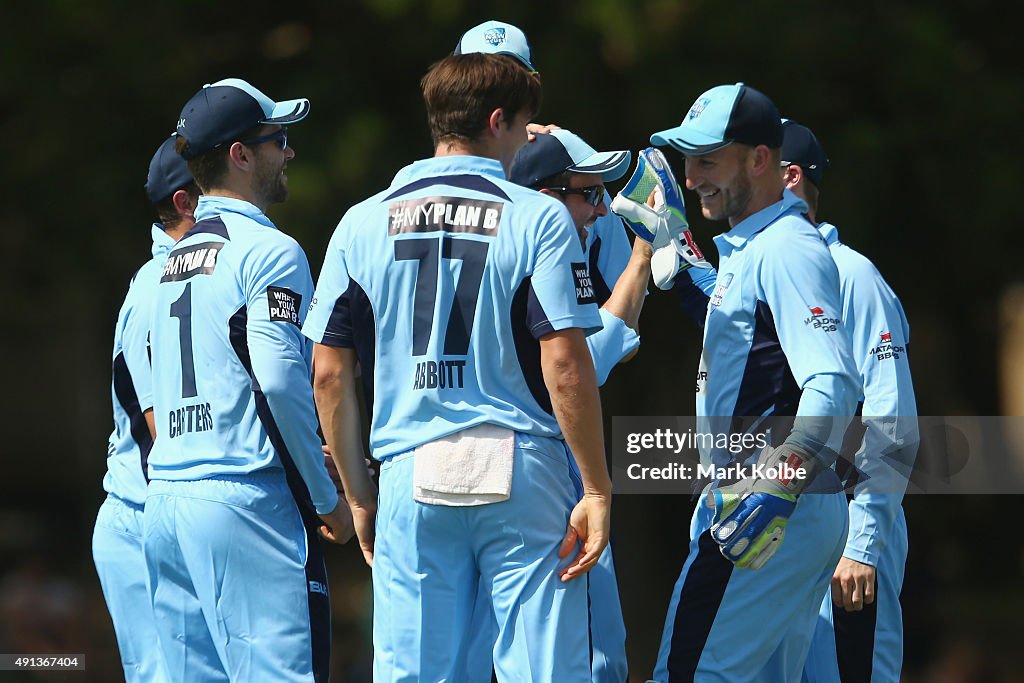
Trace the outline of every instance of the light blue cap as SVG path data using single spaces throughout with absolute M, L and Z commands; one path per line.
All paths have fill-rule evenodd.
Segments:
M 781 147 L 783 133 L 778 110 L 768 97 L 759 91 L 742 83 L 730 85 L 720 85 L 706 91 L 696 99 L 679 126 L 655 133 L 651 137 L 651 144 L 659 146 L 670 146 L 683 154 L 696 155 L 708 154 L 735 142 L 751 145 L 766 145 L 771 148 Z
M 533 64 L 533 57 L 531 48 L 524 32 L 512 24 L 495 20 L 491 20 L 473 27 L 464 33 L 454 51 L 456 55 L 473 53 L 500 54 L 509 55 L 516 58 L 527 67 L 530 72 L 536 73 L 537 71 Z

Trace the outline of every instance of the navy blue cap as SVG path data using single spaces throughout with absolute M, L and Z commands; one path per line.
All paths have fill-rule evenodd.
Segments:
M 820 142 L 809 128 L 789 119 L 782 119 L 784 136 L 781 155 L 781 161 L 785 164 L 794 164 L 801 167 L 804 173 L 813 184 L 820 189 L 824 171 L 829 167 L 829 160 Z
M 302 120 L 309 113 L 310 105 L 308 99 L 300 99 L 276 102 L 242 79 L 228 78 L 212 84 L 207 84 L 188 101 L 182 111 L 177 124 L 177 133 L 187 139 L 188 143 L 182 155 L 187 161 L 222 144 L 236 141 L 242 134 L 260 124 L 276 124 L 287 125 Z
M 155 205 L 174 194 L 178 190 L 192 182 L 193 178 L 188 168 L 187 163 L 176 151 L 175 146 L 177 135 L 173 134 L 159 146 L 150 163 L 145 189 L 150 202 Z
M 623 176 L 628 169 L 632 152 L 626 151 L 598 152 L 577 135 L 565 129 L 556 129 L 547 134 L 540 134 L 532 141 L 522 146 L 513 161 L 509 175 L 511 181 L 527 187 L 535 187 L 544 179 L 563 172 L 590 174 L 600 174 L 602 182 L 613 181 Z
M 777 150 L 782 144 L 782 128 L 778 111 L 773 102 L 761 92 L 742 83 L 714 87 L 699 96 L 687 113 L 679 126 L 653 134 L 650 139 L 652 144 L 658 146 L 670 146 L 683 154 L 692 155 L 708 154 L 736 142 L 753 146 L 764 145 Z

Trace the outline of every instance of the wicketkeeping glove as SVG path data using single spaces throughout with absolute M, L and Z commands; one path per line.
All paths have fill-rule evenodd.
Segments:
M 633 174 L 625 186 L 612 201 L 611 210 L 622 218 L 637 236 L 650 243 L 655 250 L 670 244 L 673 238 L 677 238 L 689 228 L 679 187 L 664 156 L 653 146 L 639 152 L 637 166 Z M 646 202 L 653 191 L 655 195 L 655 208 L 649 207 Z
M 663 290 L 671 289 L 675 278 L 678 274 L 692 267 L 703 268 L 711 268 L 711 264 L 705 260 L 703 255 L 693 238 L 690 230 L 684 230 L 679 237 L 673 237 L 669 244 L 654 251 L 651 261 L 652 276 L 657 287 Z
M 739 568 L 759 569 L 771 558 L 781 545 L 788 521 L 795 509 L 799 495 L 824 468 L 821 462 L 804 449 L 784 443 L 780 448 L 765 450 L 755 467 L 755 475 L 735 484 L 710 490 L 704 503 L 715 511 L 710 531 L 712 538 L 719 544 L 722 554 Z

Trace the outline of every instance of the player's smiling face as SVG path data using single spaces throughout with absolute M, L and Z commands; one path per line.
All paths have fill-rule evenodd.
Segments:
M 288 196 L 288 187 L 285 169 L 288 162 L 295 156 L 295 152 L 286 142 L 286 137 L 283 150 L 281 139 L 270 140 L 255 146 L 256 167 L 254 177 L 254 184 L 257 194 L 263 199 L 265 204 L 284 202 Z M 260 136 L 270 135 L 278 132 L 282 127 L 278 125 L 267 125 L 260 132 Z
M 686 188 L 696 192 L 701 201 L 703 216 L 710 220 L 729 220 L 744 215 L 753 195 L 753 188 L 748 163 L 750 150 L 746 145 L 734 144 L 709 154 L 697 156 L 685 155 Z

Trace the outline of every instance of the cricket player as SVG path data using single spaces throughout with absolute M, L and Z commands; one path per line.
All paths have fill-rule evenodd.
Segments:
M 265 208 L 288 197 L 287 165 L 294 157 L 285 126 L 299 122 L 309 113 L 308 99 L 275 102 L 244 80 L 227 79 L 202 87 L 185 105 L 177 122 L 178 149 L 204 193 L 195 211 L 196 223 L 168 255 L 157 285 L 152 318 L 152 352 L 154 372 L 154 415 L 159 436 L 149 457 L 150 485 L 144 514 L 144 543 L 160 642 L 172 680 L 326 681 L 329 674 L 330 614 L 326 572 L 316 531 L 342 543 L 353 534 L 351 516 L 324 467 L 310 382 L 311 348 L 299 329 L 312 294 L 312 282 L 304 251 L 266 216 Z
M 605 191 L 599 199 L 592 194 L 590 203 L 570 194 L 554 194 L 566 203 L 584 240 L 584 251 L 592 285 L 604 326 L 600 332 L 586 337 L 595 363 L 599 385 L 603 385 L 612 367 L 633 357 L 639 348 L 638 321 L 650 274 L 650 254 L 643 242 L 632 249 L 623 229 L 622 221 L 607 210 L 610 199 Z M 625 628 L 622 618 L 611 550 L 602 554 L 597 570 L 588 577 L 588 589 L 591 595 L 592 672 L 595 683 L 624 681 L 628 674 L 625 647 Z M 454 54 L 480 53 L 505 55 L 523 67 L 531 75 L 540 78 L 527 37 L 521 29 L 507 22 L 491 20 L 470 28 L 461 36 Z M 551 159 L 549 154 L 534 155 L 537 149 L 547 149 L 551 142 L 536 133 L 552 133 L 557 127 L 532 124 L 528 127 L 531 142 L 522 148 L 516 159 L 526 155 L 528 159 Z M 527 164 L 513 164 L 511 180 L 538 189 L 534 182 L 545 178 L 526 178 Z M 591 147 L 569 132 L 565 140 L 579 141 L 582 145 L 569 144 L 579 154 Z M 613 297 L 613 289 L 624 275 L 628 282 Z M 490 657 L 481 657 L 479 668 L 488 668 Z M 557 148 L 567 155 L 566 147 L 559 142 Z M 639 289 L 635 286 L 641 278 L 644 284 Z M 540 148 L 531 147 L 538 142 L 542 143 Z M 603 179 L 611 180 L 605 170 Z M 612 160 L 605 156 L 603 163 Z
M 598 305 L 602 307 L 602 320 L 621 330 L 620 325 L 610 318 L 619 317 L 604 311 L 606 303 L 611 296 L 613 288 L 626 269 L 634 253 L 620 219 L 607 211 L 600 212 L 596 220 L 587 228 L 584 248 Z M 512 24 L 497 20 L 489 20 L 471 28 L 462 35 L 453 54 L 484 53 L 505 55 L 527 70 L 530 74 L 540 79 L 540 74 L 535 65 L 532 49 L 524 32 Z M 538 139 L 537 133 L 551 132 L 559 127 L 552 125 L 529 124 L 530 141 Z M 599 384 L 604 384 L 612 365 L 603 366 L 599 364 L 597 368 Z M 606 193 L 603 199 L 604 205 L 610 204 L 610 198 Z M 588 344 L 592 345 L 596 341 L 594 335 L 588 337 Z M 630 308 L 640 312 L 635 301 L 630 304 Z M 626 355 L 619 362 L 629 360 L 633 355 Z M 612 339 L 607 335 L 598 335 L 605 340 Z M 602 354 L 603 359 L 611 357 Z M 630 329 L 637 329 L 634 324 Z
M 620 239 L 628 245 L 623 226 L 617 216 L 603 223 L 617 228 L 617 232 L 604 235 L 604 239 L 592 233 L 602 218 L 609 215 L 604 184 L 621 178 L 628 169 L 631 155 L 628 151 L 598 152 L 569 130 L 557 129 L 535 139 L 522 147 L 513 162 L 509 177 L 512 181 L 556 198 L 563 202 L 571 215 L 587 259 L 603 325 L 602 329 L 586 338 L 597 372 L 598 384 L 602 385 L 613 367 L 632 358 L 639 348 L 638 322 L 650 276 L 651 247 L 641 240 L 636 240 L 626 267 L 618 274 L 600 275 L 596 252 L 603 243 L 615 245 Z M 588 577 L 592 681 L 624 683 L 628 676 L 625 642 L 626 634 L 610 545 Z M 481 656 L 480 672 L 474 680 L 488 681 L 491 665 L 490 648 L 493 638 L 480 637 L 486 644 L 486 653 L 472 652 Z M 493 629 L 481 628 L 481 635 L 493 633 Z M 615 289 L 609 292 L 607 282 Z
M 857 481 L 849 508 L 849 537 L 821 609 L 803 680 L 811 683 L 864 681 L 897 682 L 901 677 L 903 632 L 900 596 L 908 548 L 906 520 L 900 503 L 918 440 L 916 403 L 908 361 L 909 325 L 898 298 L 869 260 L 839 240 L 836 226 L 816 219 L 823 176 L 830 163 L 821 144 L 810 129 L 790 119 L 783 122 L 782 171 L 787 187 L 807 203 L 807 216 L 819 229 L 839 270 L 844 323 L 851 334 L 852 346 L 862 386 L 863 439 L 853 461 L 862 481 Z
M 728 221 L 730 230 L 714 239 L 721 258 L 713 289 L 697 291 L 692 298 L 704 301 L 704 347 L 697 379 L 697 416 L 701 431 L 720 432 L 736 417 L 795 415 L 794 427 L 780 444 L 753 457 L 776 476 L 750 476 L 733 484 L 713 480 L 692 519 L 689 553 L 672 596 L 654 677 L 658 681 L 798 681 L 821 602 L 845 543 L 847 527 L 845 502 L 832 467 L 860 391 L 847 333 L 842 324 L 838 271 L 818 231 L 803 215 L 807 205 L 785 187 L 779 172 L 782 128 L 776 107 L 763 93 L 743 84 L 715 86 L 698 97 L 679 126 L 651 135 L 652 144 L 671 147 L 685 155 L 686 187 L 699 195 L 704 218 Z M 706 449 L 701 459 L 717 465 L 730 464 L 733 457 L 724 449 Z M 707 286 L 707 269 L 688 268 L 678 279 L 695 289 L 694 273 Z M 626 204 L 627 223 L 647 213 Z M 682 211 L 681 202 L 658 212 L 660 219 L 671 210 Z
M 315 341 L 315 395 L 325 434 L 341 473 L 363 554 L 374 570 L 374 681 L 465 681 L 472 613 L 481 586 L 498 623 L 493 662 L 499 681 L 590 682 L 585 575 L 596 563 L 608 541 L 611 484 L 605 463 L 597 381 L 584 336 L 602 326 L 576 230 L 563 203 L 507 181 L 505 172 L 526 139 L 526 125 L 540 104 L 540 82 L 505 57 L 476 53 L 450 56 L 433 65 L 421 83 L 436 155 L 401 170 L 390 187 L 348 210 L 330 242 L 304 332 Z M 354 378 L 357 360 L 373 397 L 370 445 L 373 457 L 382 461 L 379 499 L 363 463 Z M 581 500 L 569 458 L 575 456 L 584 494 Z
M 159 648 L 153 647 L 157 634 L 150 602 L 143 548 L 143 513 L 147 483 L 146 468 L 156 431 L 153 417 L 152 374 L 149 357 L 150 311 L 163 264 L 172 246 L 192 227 L 199 191 L 183 159 L 176 152 L 173 134 L 160 145 L 150 163 L 145 190 L 160 220 L 152 225 L 152 259 L 142 266 L 133 277 L 119 313 L 114 335 L 112 397 L 115 426 L 108 443 L 107 471 L 102 484 L 108 495 L 99 510 L 93 536 L 93 557 L 114 626 L 126 682 L 169 681 Z

